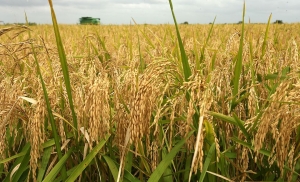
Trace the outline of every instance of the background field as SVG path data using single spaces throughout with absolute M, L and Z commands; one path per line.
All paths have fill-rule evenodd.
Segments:
M 28 179 L 32 181 L 76 180 L 81 181 L 147 181 L 231 181 L 258 180 L 267 181 L 299 181 L 300 165 L 300 130 L 299 121 L 300 113 L 299 53 L 298 49 L 300 28 L 300 24 L 197 25 L 179 25 L 180 41 L 174 25 L 133 25 L 121 26 L 113 25 L 99 26 L 59 25 L 60 38 L 51 25 L 0 27 L 0 168 L 2 181 L 22 181 Z

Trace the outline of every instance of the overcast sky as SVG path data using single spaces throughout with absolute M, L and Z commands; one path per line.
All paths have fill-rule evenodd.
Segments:
M 85 16 L 89 16 L 101 19 L 101 23 L 106 24 L 130 24 L 133 18 L 137 23 L 142 24 L 146 23 L 151 24 L 156 24 L 173 23 L 169 4 L 168 0 L 53 0 L 54 7 L 58 22 L 65 24 L 75 24 L 79 22 L 79 18 Z M 243 0 L 173 0 L 173 4 L 178 23 L 184 22 L 206 24 L 213 21 L 214 17 L 217 16 L 216 23 L 235 23 L 241 20 Z M 245 19 L 248 23 L 249 17 L 251 22 L 267 22 L 269 16 L 272 12 L 272 22 L 276 20 L 282 20 L 287 23 L 300 22 L 300 0 L 246 0 L 246 14 Z M 51 18 L 48 0 L 0 0 L 0 21 L 7 23 L 25 22 L 24 13 L 25 11 L 30 22 L 34 22 L 42 24 L 47 24 L 51 23 Z

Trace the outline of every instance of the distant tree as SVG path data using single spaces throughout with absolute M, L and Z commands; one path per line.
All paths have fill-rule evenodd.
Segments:
M 183 24 L 189 24 L 186 20 Z
M 276 24 L 283 24 L 283 21 L 281 20 L 277 20 L 273 23 Z
M 33 22 L 29 22 L 28 25 L 30 26 L 34 26 L 38 24 L 34 22 Z
M 25 25 L 34 26 L 38 24 L 34 22 L 28 22 L 28 24 L 26 23 L 12 23 L 14 24 L 10 23 L 6 23 L 6 25 L 14 25 L 12 24 L 17 25 Z
M 242 24 L 243 22 L 244 21 L 240 21 L 236 24 Z

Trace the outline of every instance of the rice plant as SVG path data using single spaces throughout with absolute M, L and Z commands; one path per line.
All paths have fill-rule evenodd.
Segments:
M 103 25 L 99 26 L 85 25 L 59 25 L 56 19 L 54 5 L 49 1 L 53 25 L 3 27 L 0 31 L 0 159 L 1 181 L 178 181 L 300 181 L 300 126 L 299 103 L 300 99 L 298 35 L 299 24 L 271 24 L 271 14 L 267 24 L 248 24 L 243 20 L 241 25 L 228 24 L 196 25 L 179 25 L 176 21 L 176 12 L 170 0 L 170 8 L 174 21 L 174 25 L 141 25 L 137 22 L 133 25 Z M 246 8 L 245 3 L 241 15 L 244 19 Z

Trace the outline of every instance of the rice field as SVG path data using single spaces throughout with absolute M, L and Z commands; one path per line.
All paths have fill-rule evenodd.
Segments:
M 190 25 L 142 25 L 134 23 L 130 25 L 59 25 L 52 11 L 53 25 L 23 26 L 0 26 L 0 181 L 178 181 L 300 181 L 300 104 L 299 60 L 300 24 L 271 24 L 271 15 L 268 24 L 258 24 L 244 23 L 237 25 L 232 24 Z

